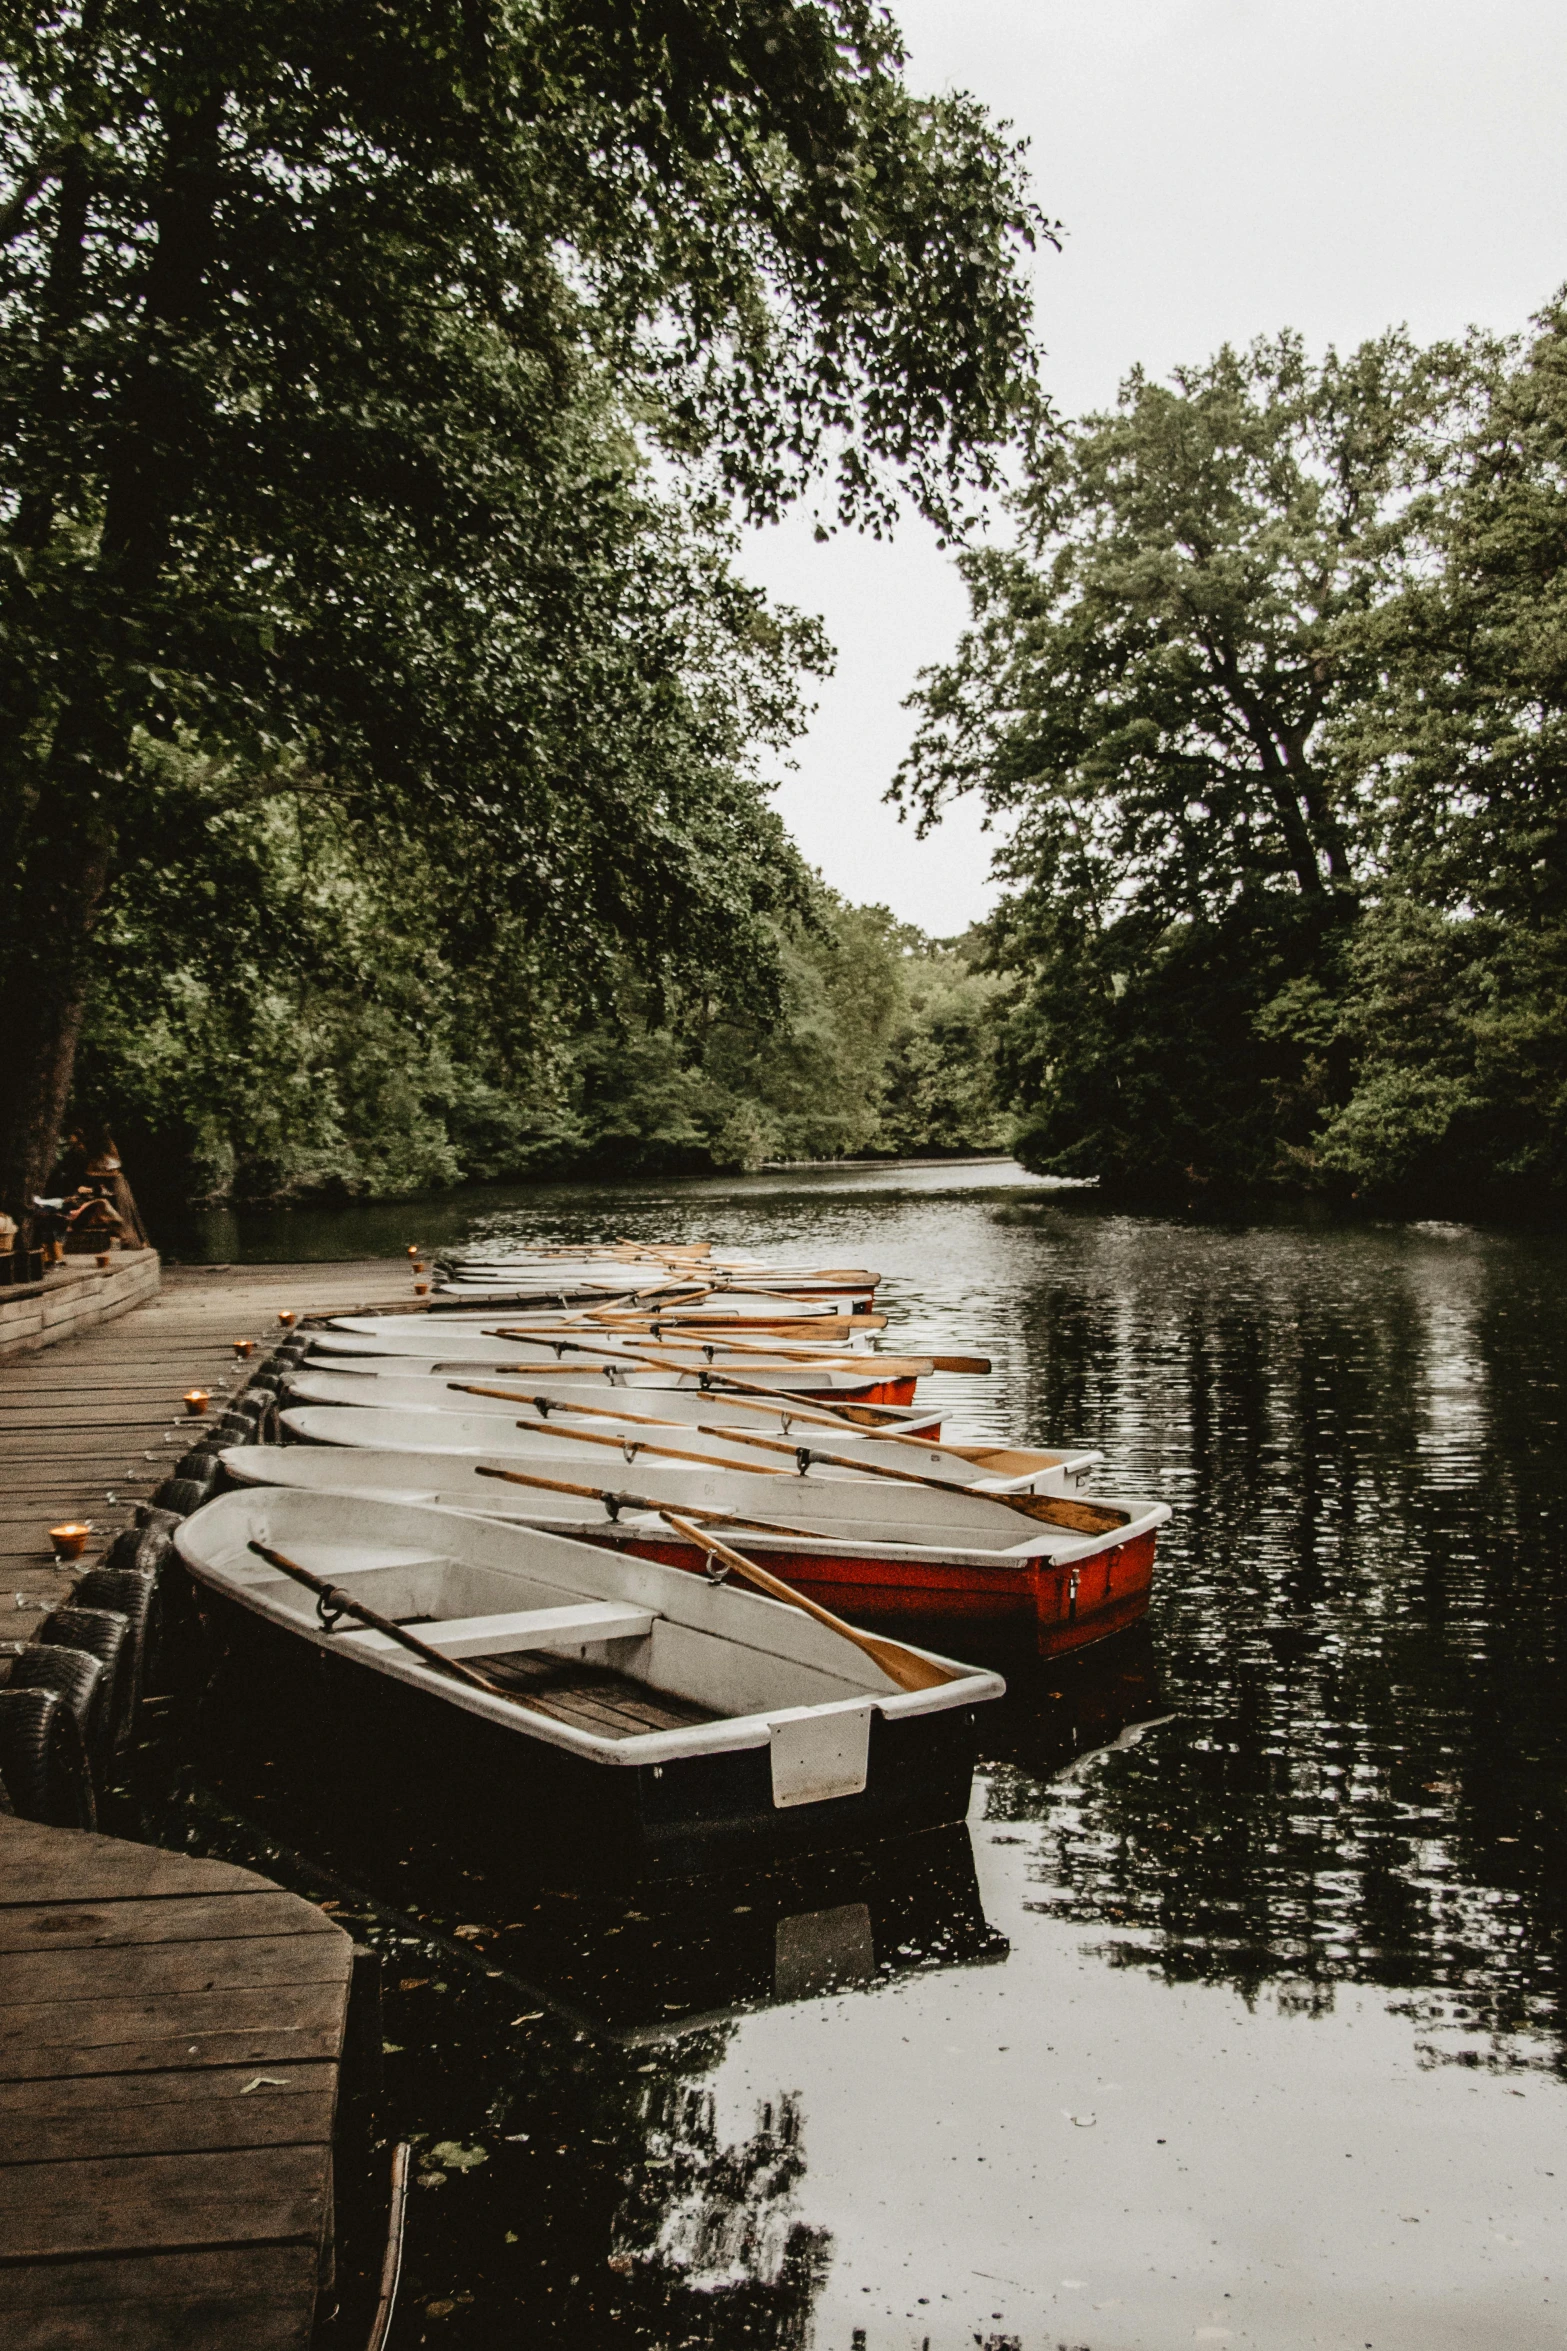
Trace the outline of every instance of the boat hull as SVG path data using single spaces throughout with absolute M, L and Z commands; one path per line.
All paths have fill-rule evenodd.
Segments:
M 859 1552 L 792 1551 L 773 1543 L 755 1553 L 767 1569 L 853 1623 L 908 1630 L 921 1639 L 936 1625 L 960 1623 L 985 1636 L 1030 1640 L 1042 1659 L 1067 1655 L 1126 1630 L 1146 1616 L 1152 1589 L 1157 1534 L 1150 1530 L 1070 1564 L 1043 1558 L 995 1565 L 886 1558 Z M 597 1527 L 572 1530 L 580 1536 L 696 1573 L 707 1572 L 707 1557 L 693 1545 L 631 1533 L 615 1536 Z
M 366 1671 L 350 1657 L 292 1634 L 201 1581 L 191 1579 L 213 1673 L 205 1704 L 224 1740 L 282 1744 L 296 1770 L 305 1759 L 335 1778 L 346 1767 L 364 1774 L 368 1799 L 455 1807 L 505 1844 L 507 1859 L 547 1883 L 609 1885 L 694 1878 L 761 1867 L 810 1852 L 870 1847 L 887 1839 L 960 1822 L 968 1810 L 976 1742 L 973 1708 L 895 1719 L 872 1714 L 866 1787 L 861 1794 L 779 1808 L 774 1804 L 768 1748 L 762 1746 L 613 1768 L 517 1734 L 480 1715 L 460 1711 L 415 1685 Z

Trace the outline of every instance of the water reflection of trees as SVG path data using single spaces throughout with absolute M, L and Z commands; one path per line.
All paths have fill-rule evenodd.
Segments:
M 807 2341 L 812 2304 L 830 2260 L 831 2234 L 802 2220 L 794 2193 L 805 2172 L 800 2104 L 789 2094 L 759 2105 L 751 2135 L 728 2145 L 719 2139 L 713 2090 L 684 2082 L 662 2085 L 651 2103 L 644 2149 L 626 2175 L 626 2191 L 613 2219 L 609 2268 L 628 2281 L 626 2316 L 644 2332 L 668 2340 L 669 2320 L 677 2319 L 680 2344 L 750 2342 L 787 2348 Z
M 1559 1366 L 1566 1327 L 1562 1248 L 1546 1241 L 1407 1231 L 1221 1231 L 1053 1215 L 1053 1273 L 1024 1294 L 1017 1334 L 1030 1370 L 1009 1403 L 1015 1429 L 1098 1443 L 1138 1485 L 1157 1479 L 1179 1514 L 1164 1538 L 1154 1618 L 1168 1703 L 1181 1721 L 1063 1785 L 1006 1762 L 989 1792 L 993 1816 L 1042 1822 L 1039 1907 L 1083 1923 L 1109 1924 L 1114 1958 L 1320 2003 L 1346 1978 L 1407 1988 L 1434 2050 L 1475 2059 L 1492 2037 L 1560 2023 L 1567 1770 L 1567 1571 L 1563 1560 Z

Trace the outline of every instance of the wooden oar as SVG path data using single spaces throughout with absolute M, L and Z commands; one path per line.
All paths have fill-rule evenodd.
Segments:
M 888 1436 L 901 1433 L 887 1427 L 888 1418 L 898 1408 L 856 1403 L 830 1404 L 818 1395 L 801 1404 L 801 1391 L 770 1389 L 714 1370 L 702 1375 L 703 1391 L 719 1400 L 747 1404 L 758 1411 L 777 1404 L 802 1418 L 823 1420 Z M 926 1441 L 911 1436 L 909 1442 Z
M 404 1627 L 376 1612 L 327 1581 L 259 1541 L 250 1540 L 248 1550 L 313 1591 L 337 1613 L 350 1614 L 424 1660 L 485 1693 L 516 1703 L 526 1703 L 459 1660 L 446 1656 L 407 1631 Z
M 739 1408 L 771 1413 L 787 1427 L 792 1419 L 828 1427 L 853 1429 L 862 1425 L 893 1440 L 916 1445 L 931 1444 L 933 1440 L 884 1429 L 879 1421 L 868 1417 L 878 1412 L 877 1407 L 853 1408 L 838 1412 L 817 1402 L 801 1406 L 788 1401 L 779 1412 L 760 1396 L 736 1396 L 731 1400 Z M 633 1425 L 676 1429 L 690 1424 L 666 1420 L 660 1415 L 635 1412 L 621 1406 L 595 1406 L 574 1398 L 564 1400 L 536 1395 L 526 1399 L 532 1403 L 543 1421 L 552 1412 L 623 1420 Z M 527 1372 L 530 1366 L 496 1366 L 499 1371 Z M 868 1418 L 861 1423 L 855 1415 L 862 1410 Z M 744 1439 L 746 1431 L 736 1430 L 736 1438 Z M 962 1448 L 948 1447 L 942 1449 L 958 1451 Z M 638 1394 L 658 1391 L 631 1391 Z
M 719 1347 L 738 1353 L 772 1353 L 780 1355 L 789 1351 L 786 1336 L 788 1324 L 780 1325 L 780 1339 L 776 1342 L 728 1338 L 721 1340 L 681 1336 L 668 1344 L 701 1351 L 717 1351 Z M 926 1357 L 934 1369 L 985 1375 L 993 1368 L 988 1357 L 944 1354 Z M 834 1358 L 834 1362 L 855 1364 L 883 1360 L 865 1351 Z M 842 1318 L 857 1327 L 884 1327 L 886 1317 L 858 1317 Z M 808 1353 L 803 1347 L 797 1352 Z
M 593 1356 L 599 1368 L 631 1365 L 655 1369 L 700 1372 L 701 1365 L 675 1360 L 679 1353 L 707 1355 L 709 1366 L 714 1352 L 729 1352 L 727 1342 L 722 1349 L 700 1342 L 685 1342 L 683 1350 L 672 1343 L 664 1343 L 657 1352 L 621 1346 L 595 1345 L 551 1331 L 533 1331 L 500 1328 L 482 1331 L 481 1336 L 535 1343 L 550 1348 L 558 1357 L 566 1351 Z M 794 1356 L 785 1348 L 762 1347 L 754 1350 L 770 1358 L 769 1369 L 820 1369 L 828 1375 L 838 1371 L 864 1372 L 866 1378 L 923 1377 L 934 1361 L 930 1358 L 906 1358 L 845 1354 L 831 1357 L 804 1349 Z
M 681 1335 L 662 1344 L 687 1351 L 708 1352 L 760 1353 L 781 1356 L 794 1351 L 809 1358 L 809 1346 L 790 1351 L 786 1335 L 790 1324 L 779 1324 L 780 1337 L 775 1341 L 749 1340 L 740 1337 L 708 1338 Z M 974 1355 L 943 1354 L 926 1357 L 935 1370 L 986 1376 L 993 1369 L 991 1358 Z M 831 1358 L 836 1365 L 880 1362 L 885 1360 L 863 1351 Z M 845 1319 L 860 1327 L 884 1327 L 886 1318 L 857 1317 Z M 523 1336 L 510 1330 L 486 1335 Z M 649 1317 L 649 1325 L 658 1323 L 662 1318 Z
M 722 1469 L 742 1469 L 750 1474 L 782 1476 L 789 1474 L 761 1464 L 751 1465 L 653 1443 L 643 1438 L 621 1439 L 581 1429 L 567 1432 L 571 1442 L 614 1447 L 628 1460 L 637 1452 L 645 1452 L 653 1456 Z M 524 1395 L 476 1384 L 451 1381 L 446 1384 L 456 1391 L 508 1401 L 531 1401 Z M 548 1437 L 560 1433 L 550 1430 L 546 1422 L 518 1421 L 518 1430 Z M 771 1442 L 737 1436 L 732 1439 L 735 1443 Z M 699 1433 L 728 1435 L 719 1430 L 703 1429 Z
M 667 1506 L 658 1499 L 615 1489 L 605 1489 L 482 1464 L 474 1464 L 474 1474 L 516 1484 L 601 1501 L 613 1523 L 622 1508 L 640 1509 L 661 1516 Z M 820 1529 L 808 1529 L 781 1522 L 684 1503 L 680 1507 L 694 1518 L 812 1541 L 827 1540 Z
M 617 1331 L 646 1332 L 657 1335 L 667 1330 L 680 1334 L 700 1331 L 775 1332 L 782 1340 L 793 1334 L 820 1344 L 836 1343 L 862 1332 L 883 1330 L 887 1321 L 885 1315 L 774 1317 L 757 1314 L 729 1318 L 707 1317 L 682 1323 L 678 1316 L 650 1312 L 637 1315 L 593 1312 L 588 1313 L 579 1327 L 593 1326 L 612 1334 Z M 751 1345 L 763 1345 L 768 1342 L 752 1341 Z
M 851 1468 L 861 1475 L 914 1484 L 949 1493 L 956 1491 L 983 1501 L 997 1503 L 1031 1519 L 1086 1534 L 1106 1533 L 1129 1523 L 1130 1514 L 1110 1506 L 1055 1496 L 977 1492 L 971 1487 L 958 1487 L 929 1475 L 864 1461 L 806 1446 L 794 1446 L 786 1441 L 757 1435 L 744 1438 L 748 1445 L 792 1454 L 801 1472 L 815 1463 Z M 699 1423 L 698 1434 L 720 1434 L 719 1430 Z
M 874 1416 L 879 1408 L 850 1408 L 838 1411 L 815 1402 L 803 1405 L 785 1401 L 778 1408 L 758 1395 L 736 1395 L 728 1400 L 741 1409 L 768 1413 L 787 1430 L 792 1420 L 852 1432 L 862 1428 L 891 1442 L 949 1452 L 972 1462 L 983 1457 L 971 1449 L 943 1444 L 931 1438 L 885 1428 Z M 577 1398 L 513 1397 L 509 1399 L 530 1401 L 544 1422 L 552 1412 L 578 1417 L 597 1417 L 672 1431 L 691 1425 L 655 1414 L 635 1412 L 623 1406 L 595 1406 Z M 738 1428 L 731 1432 L 737 1441 L 749 1441 L 746 1429 Z M 500 1371 L 526 1372 L 530 1366 L 497 1366 Z M 786 1399 L 788 1392 L 778 1391 L 778 1397 Z M 867 1416 L 863 1422 L 857 1416 L 862 1410 Z M 491 1393 L 473 1386 L 472 1392 Z M 658 1391 L 630 1391 L 640 1395 Z
M 844 1468 L 858 1475 L 919 1484 L 942 1492 L 975 1493 L 973 1484 L 905 1471 L 855 1455 L 843 1455 L 764 1436 L 759 1433 L 698 1423 L 697 1433 L 716 1435 L 740 1446 L 789 1454 L 800 1472 L 814 1463 Z M 616 1447 L 628 1461 L 636 1453 L 756 1475 L 786 1476 L 790 1473 L 765 1465 L 708 1456 L 641 1438 L 625 1440 L 578 1428 L 553 1433 L 543 1412 L 538 1423 L 517 1422 L 518 1430 L 545 1435 L 562 1432 L 570 1441 Z M 977 1498 L 1005 1503 L 1036 1519 L 1086 1533 L 1106 1532 L 1127 1522 L 1127 1514 L 1061 1497 L 1018 1496 L 984 1492 Z M 562 1409 L 669 1431 L 683 1426 L 607 1408 L 567 1404 Z M 510 1402 L 531 1402 L 538 1408 L 545 1400 L 477 1383 L 449 1381 L 445 1384 L 454 1391 Z M 922 1438 L 899 1439 L 931 1452 L 945 1450 Z M 968 1461 L 970 1456 L 953 1447 L 954 1457 Z
M 510 1400 L 525 1400 L 532 1403 L 542 1422 L 547 1422 L 551 1413 L 565 1413 L 574 1417 L 585 1416 L 608 1418 L 638 1426 L 656 1427 L 672 1431 L 691 1425 L 684 1422 L 668 1421 L 657 1415 L 638 1413 L 618 1407 L 595 1406 L 577 1399 L 563 1400 L 536 1395 L 526 1398 L 513 1395 Z M 500 1392 L 475 1389 L 474 1392 L 490 1393 Z M 449 1387 L 460 1383 L 448 1382 Z
M 498 1374 L 524 1376 L 543 1368 L 550 1379 L 579 1378 L 586 1382 L 604 1378 L 613 1384 L 616 1370 L 645 1368 L 669 1375 L 688 1375 L 704 1384 L 721 1377 L 726 1367 L 714 1368 L 696 1361 L 589 1347 L 579 1350 L 590 1359 L 580 1364 L 541 1360 L 477 1365 Z M 773 1392 L 739 1376 L 754 1369 L 758 1374 L 802 1372 L 825 1380 L 845 1367 L 839 1362 L 781 1361 L 775 1359 L 755 1365 L 734 1365 L 735 1385 L 765 1397 Z M 930 1371 L 929 1359 L 876 1358 L 877 1373 L 881 1378 L 918 1379 Z M 802 1388 L 784 1392 L 791 1401 L 809 1400 L 828 1409 L 880 1411 L 883 1407 L 855 1404 L 852 1398 L 843 1406 L 826 1407 L 822 1397 Z M 419 1349 L 419 1357 L 445 1363 L 462 1360 L 449 1348 L 439 1353 L 432 1342 Z M 312 1359 L 308 1368 L 316 1372 L 327 1368 L 323 1361 Z M 384 1366 L 396 1358 L 382 1358 Z
M 722 1380 L 716 1388 L 710 1385 L 706 1392 L 746 1410 L 773 1411 L 787 1433 L 792 1420 L 874 1435 L 886 1443 L 941 1451 L 981 1467 L 992 1456 L 1009 1452 L 1022 1453 L 1026 1450 L 985 1444 L 968 1445 L 886 1424 L 895 1408 L 860 1405 L 831 1406 L 818 1397 L 805 1404 L 795 1404 L 790 1391 L 765 1390 L 746 1382 L 747 1394 L 730 1396 Z M 1061 1456 L 1048 1456 L 1034 1463 L 1034 1467 L 1054 1466 Z
M 512 1337 L 544 1335 L 551 1329 L 621 1331 L 673 1332 L 673 1343 L 689 1346 L 708 1344 L 748 1344 L 754 1348 L 786 1343 L 791 1333 L 810 1346 L 835 1345 L 858 1334 L 884 1329 L 887 1318 L 877 1312 L 860 1315 L 709 1315 L 686 1320 L 681 1317 L 685 1307 L 701 1303 L 701 1299 L 675 1296 L 667 1308 L 654 1303 L 633 1314 L 608 1305 L 601 1308 L 580 1304 L 555 1310 L 538 1309 L 541 1319 L 521 1329 L 513 1328 L 494 1334 Z M 696 1334 L 707 1332 L 767 1331 L 777 1337 L 743 1342 L 728 1339 L 708 1341 Z M 644 1292 L 641 1296 L 657 1298 L 659 1294 Z
M 962 1676 L 893 1642 L 864 1633 L 674 1511 L 663 1507 L 659 1514 L 672 1529 L 773 1598 L 796 1607 L 863 1651 L 901 1688 L 912 1692 L 941 1686 Z
M 458 1391 L 507 1400 L 531 1402 L 546 1427 L 551 1410 L 577 1416 L 606 1418 L 638 1426 L 674 1432 L 690 1424 L 665 1421 L 656 1415 L 640 1414 L 617 1407 L 594 1406 L 574 1399 L 564 1403 L 537 1395 L 529 1397 L 515 1391 L 504 1391 L 474 1383 L 447 1380 L 447 1386 Z M 926 1452 L 948 1453 L 971 1467 L 978 1465 L 979 1458 L 972 1449 L 944 1445 L 930 1438 L 882 1431 L 884 1441 L 908 1445 Z M 742 1428 L 730 1429 L 699 1423 L 699 1433 L 717 1434 L 736 1443 L 774 1449 L 780 1442 Z M 838 1429 L 847 1425 L 840 1417 L 829 1412 L 790 1408 L 774 1417 L 783 1418 L 786 1429 L 790 1418 Z M 877 1465 L 856 1457 L 817 1453 L 811 1457 L 876 1475 Z M 771 1404 L 735 1397 L 734 1402 L 759 1411 L 773 1411 Z M 596 1438 L 598 1433 L 568 1429 L 563 1432 L 568 1437 Z M 636 1449 L 658 1450 L 642 1440 L 635 1440 Z M 784 1446 L 798 1456 L 799 1446 Z

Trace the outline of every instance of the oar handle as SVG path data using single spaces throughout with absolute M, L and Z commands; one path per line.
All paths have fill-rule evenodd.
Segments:
M 751 1464 L 654 1443 L 643 1437 L 619 1438 L 603 1433 L 575 1429 L 565 1433 L 572 1444 L 598 1445 L 617 1449 L 628 1462 L 634 1453 L 643 1452 L 655 1457 L 720 1469 L 742 1470 L 754 1475 L 788 1475 L 763 1464 Z M 520 1432 L 536 1434 L 547 1438 L 559 1434 L 542 1421 L 520 1421 L 515 1424 Z M 480 1395 L 504 1396 L 502 1391 L 453 1382 L 449 1386 Z M 698 1433 L 720 1433 L 736 1444 L 766 1444 L 770 1442 L 727 1432 L 704 1431 Z M 510 1401 L 529 1401 L 526 1397 L 512 1396 Z
M 602 1489 L 476 1463 L 475 1470 L 478 1475 L 601 1501 L 613 1521 L 621 1508 L 639 1509 L 661 1516 L 667 1515 L 665 1505 L 655 1498 L 620 1490 Z M 745 1527 L 757 1532 L 781 1534 L 795 1539 L 820 1540 L 822 1532 L 691 1504 L 683 1504 L 682 1509 L 694 1517 L 723 1524 Z
M 350 1614 L 372 1629 L 381 1632 L 412 1653 L 487 1694 L 508 1699 L 514 1696 L 459 1660 L 445 1656 L 400 1625 L 352 1598 L 348 1593 L 254 1538 L 247 1544 L 250 1551 L 331 1603 L 338 1612 Z

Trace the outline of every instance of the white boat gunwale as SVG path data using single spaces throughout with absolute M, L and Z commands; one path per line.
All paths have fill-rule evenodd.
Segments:
M 723 1398 L 713 1401 L 709 1422 L 662 1421 L 655 1412 L 625 1423 L 608 1417 L 611 1408 L 599 1407 L 577 1420 L 570 1401 L 551 1400 L 549 1414 L 517 1416 L 504 1407 L 534 1402 L 524 1389 L 509 1395 L 474 1393 L 489 1384 L 430 1374 L 324 1369 L 307 1362 L 280 1375 L 280 1388 L 299 1405 L 471 1414 L 475 1406 L 517 1426 L 566 1440 L 621 1435 L 633 1452 L 662 1446 L 699 1450 L 708 1438 L 745 1447 L 757 1460 L 736 1465 L 762 1467 L 764 1452 L 776 1469 L 782 1444 L 818 1455 L 844 1447 L 846 1466 L 813 1459 L 809 1468 L 833 1479 L 899 1467 L 945 1477 L 944 1482 L 986 1494 L 1031 1492 L 1040 1478 L 1078 1484 L 1104 1461 L 1099 1451 L 970 1445 L 924 1436 L 881 1449 L 879 1442 L 890 1432 L 855 1426 L 837 1428 L 809 1420 L 809 1406 L 795 1414 L 787 1405 L 749 1424 L 722 1422 Z M 978 1454 L 1033 1456 L 1031 1467 L 1009 1474 L 987 1473 Z M 585 1457 L 599 1449 L 588 1443 L 582 1449 Z M 960 1461 L 970 1474 L 956 1473 Z
M 850 1527 L 819 1535 L 774 1533 L 749 1525 L 734 1534 L 736 1547 L 843 1558 L 858 1553 L 901 1564 L 982 1569 L 1010 1566 L 1023 1571 L 1041 1562 L 1070 1568 L 1156 1531 L 1171 1519 L 1170 1505 L 1095 1494 L 1092 1502 L 1129 1513 L 1123 1524 L 1093 1535 L 1035 1522 L 1035 1530 L 1014 1545 L 985 1548 L 955 1542 L 916 1544 Z M 655 1537 L 672 1540 L 658 1515 L 623 1507 L 614 1521 L 564 1520 L 548 1511 L 542 1497 L 530 1505 L 527 1488 L 519 1485 L 502 1494 L 503 1481 L 498 1479 L 496 1505 L 438 1503 L 430 1505 L 558 1533 L 564 1522 L 586 1535 L 614 1537 L 616 1528 L 634 1533 L 640 1541 Z M 322 1485 L 268 1475 L 268 1456 L 281 1465 L 295 1447 L 234 1447 L 222 1455 L 226 1469 L 249 1486 L 337 1493 L 378 1493 L 380 1489 L 355 1485 L 349 1468 Z M 508 1469 L 516 1457 L 455 1447 L 445 1449 L 452 1458 Z M 954 1500 L 1006 1505 L 1003 1498 L 972 1487 L 945 1489 Z M 854 1480 L 820 1480 L 812 1489 L 814 1500 L 829 1499 Z M 380 1457 L 402 1454 L 406 1449 L 342 1446 L 329 1448 L 352 1459 L 355 1452 L 374 1452 Z M 787 1481 L 779 1495 L 780 1517 L 790 1508 L 783 1496 L 798 1492 L 805 1481 Z M 329 1447 L 313 1443 L 303 1449 L 318 1455 Z M 713 1473 L 716 1487 L 729 1473 L 722 1470 Z M 529 1459 L 559 1460 L 542 1452 Z M 584 1477 L 582 1484 L 598 1485 L 600 1481 Z
M 690 1726 L 609 1738 L 458 1680 L 387 1640 L 383 1650 L 356 1645 L 357 1635 L 321 1625 L 304 1588 L 247 1554 L 228 1570 L 202 1557 L 197 1532 L 210 1537 L 217 1513 L 232 1515 L 250 1496 L 229 1493 L 201 1507 L 175 1529 L 175 1547 L 191 1575 L 219 1596 L 321 1651 L 347 1657 L 467 1713 L 599 1764 L 632 1769 L 771 1745 L 773 1724 L 864 1706 L 892 1721 L 965 1708 L 1005 1694 L 1002 1676 L 922 1649 L 917 1652 L 951 1669 L 954 1679 L 930 1689 L 903 1692 L 862 1652 L 842 1641 L 844 1667 L 824 1664 L 815 1635 L 840 1640 L 783 1602 L 559 1534 L 440 1505 L 391 1505 L 401 1521 L 437 1521 L 529 1535 L 568 1570 L 574 1557 L 594 1579 L 611 1566 L 631 1573 L 633 1582 L 669 1578 L 659 1589 L 670 1604 L 640 1611 L 702 1635 L 844 1681 L 845 1697 L 808 1706 L 782 1705 Z M 355 1575 L 382 1572 L 389 1562 L 369 1558 L 361 1565 L 332 1561 L 329 1580 L 348 1586 Z M 282 1550 L 291 1538 L 250 1519 L 256 1537 Z M 769 1637 L 745 1639 L 715 1616 Z M 440 1634 L 441 1624 L 420 1623 L 420 1639 Z M 423 1562 L 434 1565 L 446 1556 L 426 1549 Z M 546 1579 L 532 1570 L 518 1579 L 537 1584 Z M 364 1500 L 325 1488 L 326 1498 Z M 559 1587 L 570 1601 L 583 1599 L 567 1584 Z M 404 1559 L 389 1563 L 410 1568 L 422 1562 Z

